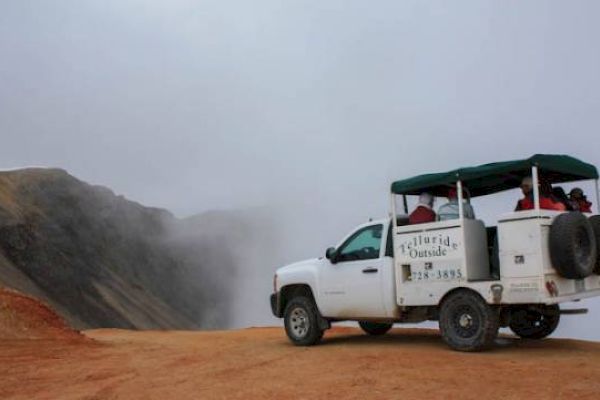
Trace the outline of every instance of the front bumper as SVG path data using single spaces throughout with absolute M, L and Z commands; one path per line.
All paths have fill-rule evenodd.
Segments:
M 279 293 L 280 292 L 277 292 L 270 295 L 270 303 L 272 312 L 274 316 L 280 318 L 282 317 L 280 308 Z

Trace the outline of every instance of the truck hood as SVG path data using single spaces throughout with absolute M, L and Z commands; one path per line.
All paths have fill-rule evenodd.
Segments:
M 283 273 L 287 273 L 296 271 L 304 269 L 309 266 L 313 266 L 321 264 L 324 260 L 330 262 L 323 258 L 313 258 L 289 264 L 276 270 L 278 274 Z

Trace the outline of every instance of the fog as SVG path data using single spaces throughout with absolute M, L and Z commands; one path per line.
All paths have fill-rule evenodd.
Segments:
M 388 186 L 395 179 L 467 165 L 526 157 L 534 153 L 567 153 L 600 166 L 598 139 L 600 98 L 599 3 L 594 1 L 460 1 L 376 1 L 168 1 L 114 0 L 101 2 L 8 0 L 0 4 L 0 166 L 43 165 L 62 167 L 86 181 L 104 185 L 143 204 L 167 208 L 181 218 L 208 210 L 267 209 L 280 238 L 278 246 L 262 249 L 249 265 L 239 265 L 246 275 L 235 305 L 241 309 L 241 299 L 253 299 L 235 326 L 273 323 L 266 302 L 274 269 L 285 263 L 322 254 L 358 223 L 388 214 Z M 592 301 L 589 316 L 565 318 L 558 335 L 600 339 L 598 320 L 600 301 Z M 491 224 L 504 210 L 513 208 L 519 194 L 515 192 L 477 202 L 475 211 Z M 273 234 L 257 230 L 256 238 Z

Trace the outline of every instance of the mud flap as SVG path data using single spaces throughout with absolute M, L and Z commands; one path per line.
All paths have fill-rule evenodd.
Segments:
M 318 324 L 320 329 L 322 330 L 326 330 L 331 328 L 331 322 L 321 316 L 319 312 L 318 320 Z

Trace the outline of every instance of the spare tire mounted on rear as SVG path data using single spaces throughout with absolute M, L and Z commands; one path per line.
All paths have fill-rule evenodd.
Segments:
M 559 215 L 555 218 L 550 229 L 549 245 L 552 264 L 559 274 L 568 279 L 582 279 L 592 274 L 597 261 L 597 249 L 596 238 L 590 222 L 581 212 L 570 212 Z
M 595 239 L 596 243 L 597 253 L 600 253 L 600 215 L 594 215 L 589 218 L 589 220 L 592 226 L 593 232 L 594 230 Z M 594 270 L 595 273 L 600 275 L 600 254 L 597 254 L 597 259 Z

